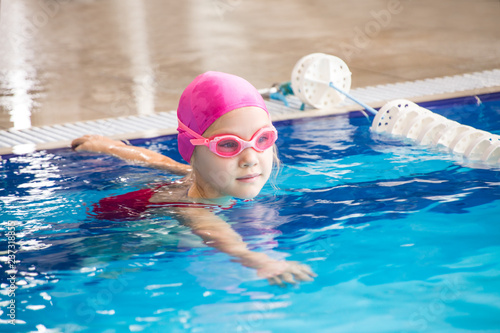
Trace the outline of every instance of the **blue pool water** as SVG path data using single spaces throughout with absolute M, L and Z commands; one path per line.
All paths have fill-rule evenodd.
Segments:
M 227 256 L 203 245 L 189 230 L 163 214 L 151 211 L 138 220 L 116 221 L 97 221 L 88 213 L 99 199 L 136 190 L 172 179 L 170 175 L 126 163 L 110 157 L 61 150 L 6 157 L 1 162 L 0 183 L 2 283 L 0 332 L 461 332 L 500 332 L 500 173 L 496 168 L 470 168 L 461 158 L 440 151 L 370 134 L 368 120 L 362 117 L 336 116 L 278 123 L 280 158 L 284 164 L 276 181 L 278 191 L 268 183 L 259 197 L 249 202 L 237 201 L 233 209 L 218 211 L 255 251 L 264 252 L 273 257 L 308 263 L 319 276 L 314 281 L 284 288 L 272 286 Z M 422 105 L 461 123 L 500 135 L 500 95 L 457 100 Z M 9 268 L 6 264 L 8 243 L 5 233 L 13 224 L 16 232 L 17 288 L 15 295 L 17 325 L 9 325 Z M 173 136 L 134 142 L 180 159 Z

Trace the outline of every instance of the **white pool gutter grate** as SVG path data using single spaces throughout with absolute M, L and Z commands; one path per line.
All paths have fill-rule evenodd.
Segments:
M 0 130 L 0 155 L 13 153 L 18 154 L 30 152 L 35 150 L 68 147 L 72 140 L 86 134 L 100 134 L 119 139 L 129 139 L 154 137 L 176 133 L 177 123 L 175 111 L 161 112 L 150 115 L 121 117 L 48 126 L 34 127 L 23 130 Z M 500 69 L 486 71 L 467 74 L 369 87 L 352 89 L 350 93 L 356 98 L 373 107 L 380 107 L 388 101 L 396 99 L 408 99 L 418 103 L 426 101 L 500 91 Z M 271 100 L 266 103 L 274 121 L 332 114 L 339 114 L 361 109 L 355 103 L 347 99 L 333 110 L 321 110 L 308 108 L 300 110 L 302 103 L 294 96 L 287 96 L 288 106 L 279 101 Z

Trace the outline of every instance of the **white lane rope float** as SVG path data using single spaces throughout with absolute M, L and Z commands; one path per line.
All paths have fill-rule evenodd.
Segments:
M 316 108 L 325 109 L 332 108 L 340 103 L 347 97 L 361 106 L 374 116 L 370 130 L 374 133 L 386 133 L 401 138 L 407 138 L 420 145 L 441 146 L 447 147 L 451 152 L 464 156 L 468 161 L 480 161 L 500 167 L 500 136 L 453 121 L 419 106 L 411 101 L 403 99 L 390 101 L 377 111 L 349 94 L 351 82 L 351 72 L 343 60 L 335 56 L 319 53 L 315 53 L 303 57 L 296 64 L 292 72 L 291 85 L 295 95 L 303 102 Z

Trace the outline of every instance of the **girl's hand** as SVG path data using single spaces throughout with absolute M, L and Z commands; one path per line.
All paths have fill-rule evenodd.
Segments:
M 267 278 L 271 285 L 278 285 L 283 286 L 287 283 L 291 284 L 295 284 L 300 281 L 312 281 L 317 275 L 313 272 L 309 266 L 295 261 L 271 261 L 266 263 L 261 267 L 257 268 L 257 273 L 260 277 Z
M 112 147 L 125 146 L 125 143 L 115 140 L 109 138 L 101 135 L 86 135 L 72 141 L 71 146 L 73 150 L 78 151 L 87 151 L 99 153 L 110 153 Z
M 268 279 L 270 284 L 284 286 L 285 283 L 294 284 L 300 281 L 312 281 L 317 275 L 313 272 L 309 266 L 295 261 L 284 261 L 272 259 L 263 253 L 250 252 L 240 256 L 238 261 L 244 265 L 244 266 L 256 269 L 258 276 L 264 278 Z

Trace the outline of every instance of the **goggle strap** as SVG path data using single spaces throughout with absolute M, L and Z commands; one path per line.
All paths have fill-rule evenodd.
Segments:
M 207 138 L 205 138 L 199 134 L 195 132 L 187 126 L 180 121 L 180 119 L 178 119 L 179 128 L 190 134 L 190 135 L 199 140 L 204 140 Z M 195 140 L 194 138 L 193 140 Z
M 210 141 L 210 140 L 205 138 L 203 139 L 191 139 L 190 142 L 191 144 L 196 145 L 208 145 Z

